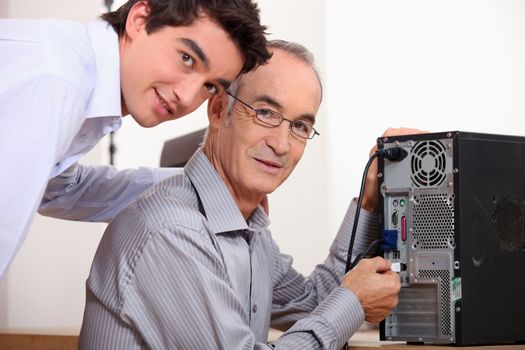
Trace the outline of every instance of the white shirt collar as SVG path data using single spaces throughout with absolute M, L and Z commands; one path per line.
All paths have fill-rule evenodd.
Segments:
M 105 21 L 101 20 L 97 20 L 86 24 L 87 31 L 90 38 L 95 58 L 97 68 L 93 93 L 90 98 L 86 111 L 86 118 L 90 118 L 116 116 L 121 116 L 120 64 L 118 35 L 110 25 Z

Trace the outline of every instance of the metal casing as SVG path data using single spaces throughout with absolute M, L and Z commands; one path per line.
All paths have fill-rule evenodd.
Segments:
M 386 258 L 403 265 L 400 275 L 402 286 L 398 305 L 381 325 L 380 339 L 424 343 L 483 344 L 525 342 L 525 229 L 525 138 L 454 131 L 450 132 L 383 138 L 378 139 L 378 148 L 403 147 L 409 154 L 401 162 L 379 161 L 381 221 L 382 229 L 398 231 L 397 247 L 387 249 L 384 254 Z

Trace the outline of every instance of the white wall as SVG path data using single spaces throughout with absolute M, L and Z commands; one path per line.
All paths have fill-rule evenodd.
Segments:
M 0 0 L 0 18 L 4 17 L 5 19 L 8 15 L 7 1 L 2 0 L 1 2 Z
M 42 332 L 61 333 L 77 333 L 81 322 L 85 297 L 85 280 L 88 275 L 91 262 L 105 225 L 97 224 L 69 222 L 41 217 L 37 215 L 26 240 L 7 273 L 0 282 L 0 331 Z M 82 21 L 87 21 L 97 17 L 103 8 L 95 1 L 41 0 L 0 0 L 0 16 L 12 18 L 42 18 L 51 17 Z M 82 161 L 87 164 L 101 164 L 107 145 L 103 142 L 89 153 Z
M 327 2 L 327 105 L 329 142 L 327 151 L 330 179 L 330 224 L 335 226 L 344 212 L 348 199 L 357 193 L 362 172 L 370 149 L 385 128 L 392 126 L 409 126 L 434 131 L 459 130 L 525 135 L 525 2 L 518 0 L 490 0 L 394 1 L 384 0 L 368 1 Z
M 369 149 L 386 127 L 404 125 L 436 131 L 456 129 L 525 135 L 525 2 L 518 0 L 369 1 L 260 0 L 263 21 L 268 24 L 272 37 L 298 41 L 314 51 L 325 82 L 325 97 L 317 126 L 322 135 L 309 143 L 302 161 L 285 185 L 269 198 L 273 232 L 283 251 L 293 254 L 298 269 L 306 273 L 324 256 L 351 197 L 356 194 Z M 103 226 L 38 219 L 7 276 L 0 284 L 0 329 L 27 328 L 69 328 L 74 331 L 79 328 L 84 300 L 84 281 Z M 149 130 L 136 127 L 128 116 L 116 137 L 118 149 L 116 160 L 119 168 L 158 164 L 164 140 L 207 126 L 206 109 L 202 108 L 193 115 Z M 69 1 L 9 0 L 4 9 L 0 4 L 0 15 L 15 17 L 56 17 L 86 21 L 96 16 L 101 8 L 95 0 Z M 96 164 L 108 160 L 105 145 L 95 150 L 89 161 Z
M 101 14 L 104 9 L 103 0 L 43 0 L 0 0 L 8 8 L 7 17 L 14 18 L 55 18 L 66 19 L 83 22 L 92 20 Z

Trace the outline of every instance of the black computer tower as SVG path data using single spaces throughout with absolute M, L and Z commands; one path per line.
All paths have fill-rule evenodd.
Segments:
M 380 325 L 380 339 L 414 343 L 491 344 L 525 342 L 525 138 L 519 137 L 453 131 L 449 132 L 382 138 L 378 139 L 378 148 L 402 147 L 408 153 L 402 161 L 379 160 L 379 174 L 381 223 L 386 239 L 384 257 L 400 264 L 400 276 L 402 284 L 398 305 Z

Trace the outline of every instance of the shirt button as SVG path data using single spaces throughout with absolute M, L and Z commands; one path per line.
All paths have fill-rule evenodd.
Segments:
M 254 304 L 252 307 L 252 312 L 255 313 L 257 312 L 257 304 Z

